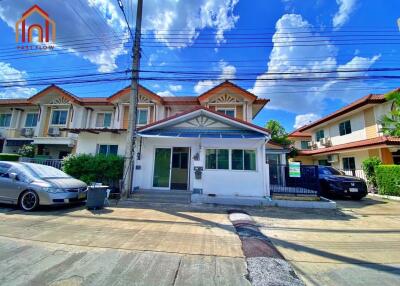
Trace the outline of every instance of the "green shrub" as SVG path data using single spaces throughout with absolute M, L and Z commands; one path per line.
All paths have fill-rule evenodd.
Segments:
M 381 160 L 377 157 L 372 157 L 365 159 L 362 163 L 362 168 L 367 178 L 368 184 L 374 188 L 377 188 L 376 176 L 375 171 L 376 167 L 382 164 Z
M 99 154 L 95 155 L 87 154 L 81 154 L 77 155 L 70 155 L 63 159 L 63 171 L 70 175 L 83 181 L 89 184 L 93 182 L 100 182 L 104 184 L 111 185 L 118 185 L 118 180 L 122 178 L 124 161 L 122 157 L 114 155 L 105 155 Z
M 18 154 L 0 153 L 0 154 L 0 161 L 19 161 L 20 155 Z
M 35 149 L 34 145 L 28 144 L 30 145 L 24 145 L 18 150 L 18 154 L 23 157 L 33 158 L 35 155 Z
M 381 165 L 376 167 L 376 178 L 379 191 L 378 192 L 383 195 L 400 196 L 400 165 Z

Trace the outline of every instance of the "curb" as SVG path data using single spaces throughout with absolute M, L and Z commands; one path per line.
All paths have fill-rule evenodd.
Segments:
M 383 195 L 377 194 L 369 193 L 368 196 L 380 198 L 390 200 L 396 201 L 400 201 L 400 197 L 387 195 Z
M 247 277 L 253 286 L 269 285 L 296 286 L 304 286 L 304 284 L 296 274 L 291 265 L 286 261 L 284 257 L 272 243 L 269 238 L 262 233 L 255 222 L 249 214 L 241 210 L 228 210 L 228 216 L 238 235 L 242 243 L 242 248 L 247 264 L 248 273 Z

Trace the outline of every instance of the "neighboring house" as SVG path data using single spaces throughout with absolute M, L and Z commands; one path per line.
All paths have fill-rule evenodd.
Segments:
M 384 164 L 400 164 L 400 138 L 396 137 L 384 136 L 380 131 L 380 127 L 379 120 L 393 108 L 393 102 L 388 102 L 383 95 L 370 94 L 320 119 L 298 129 L 289 134 L 289 139 L 294 141 L 294 146 L 298 151 L 298 155 L 293 161 L 300 161 L 304 164 L 308 164 L 331 165 L 337 168 L 345 170 L 356 170 L 361 169 L 362 161 L 371 156 L 376 156 L 380 158 Z
M 252 120 L 269 100 L 256 98 L 253 94 L 227 81 L 198 96 L 178 97 L 162 97 L 140 85 L 139 91 L 137 121 L 139 129 L 136 145 L 134 188 L 183 189 L 206 194 L 238 196 L 269 196 L 269 180 L 265 146 L 270 137 L 268 130 L 252 124 Z M 38 145 L 38 154 L 55 158 L 61 158 L 70 153 L 96 153 L 124 155 L 128 121 L 130 87 L 125 88 L 106 98 L 86 98 L 78 97 L 52 84 L 29 99 L 0 100 L 0 133 L 4 143 L 3 152 L 16 152 L 23 144 L 30 143 Z

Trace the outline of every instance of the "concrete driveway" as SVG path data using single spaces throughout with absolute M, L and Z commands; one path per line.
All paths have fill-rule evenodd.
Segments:
M 360 201 L 337 201 L 339 210 L 315 210 L 272 208 L 263 211 L 251 210 L 253 217 L 261 226 L 262 232 L 270 238 L 274 244 L 291 263 L 301 278 L 309 285 L 382 285 L 399 285 L 400 279 L 400 202 L 389 201 L 368 197 Z
M 16 209 L 0 206 L 0 285 L 250 285 L 245 276 L 247 272 L 240 241 L 227 217 L 225 208 L 197 208 L 180 205 L 153 205 L 145 206 L 137 204 L 129 207 L 121 206 L 93 212 L 88 211 L 82 207 L 57 210 L 49 209 L 31 213 L 24 213 Z

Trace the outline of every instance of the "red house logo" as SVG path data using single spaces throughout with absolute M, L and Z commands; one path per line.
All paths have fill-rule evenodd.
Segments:
M 16 34 L 16 42 L 19 42 L 19 30 L 21 24 L 21 42 L 27 42 L 31 43 L 32 41 L 33 33 L 36 29 L 38 36 L 39 42 L 50 42 L 50 25 L 51 27 L 51 41 L 55 43 L 56 33 L 56 26 L 55 22 L 51 19 L 47 13 L 37 5 L 35 5 L 30 8 L 24 13 L 23 12 L 22 18 L 17 21 L 15 26 Z M 26 19 L 30 17 L 35 12 L 39 14 L 43 18 L 44 22 L 44 27 L 40 24 L 35 23 L 26 28 Z

